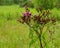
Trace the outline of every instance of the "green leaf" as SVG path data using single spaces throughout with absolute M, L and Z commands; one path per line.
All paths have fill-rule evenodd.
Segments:
M 30 48 L 32 44 L 33 45 L 38 39 L 39 38 L 35 36 L 32 40 L 31 38 L 31 41 L 29 45 Z
M 46 41 L 44 36 L 42 36 L 43 40 L 44 43 L 46 48 L 50 48 L 49 47 Z
M 34 40 L 33 38 L 29 44 L 29 47 L 31 47 L 31 46 L 34 42 Z
M 37 30 L 39 29 L 39 24 L 35 23 L 33 27 L 36 31 Z
M 29 37 L 29 38 L 33 38 L 33 36 L 34 32 L 32 28 L 30 28 Z

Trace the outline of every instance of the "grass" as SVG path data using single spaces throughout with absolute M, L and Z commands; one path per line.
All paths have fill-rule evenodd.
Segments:
M 23 25 L 19 23 L 15 20 L 9 21 L 1 20 L 1 24 L 2 24 L 0 27 L 0 48 L 25 48 L 23 47 L 28 48 L 28 40 L 29 42 L 28 35 L 29 31 L 27 25 Z M 25 29 L 25 27 L 26 27 L 26 28 Z M 26 32 L 26 30 L 27 30 L 27 31 Z
M 0 6 L 0 48 L 29 48 L 29 28 L 26 24 L 22 24 L 18 22 L 17 23 L 17 18 L 19 18 L 22 14 L 23 11 L 25 11 L 24 8 L 20 8 L 20 7 L 15 5 L 13 6 Z M 60 31 L 59 33 L 60 29 L 60 22 L 57 22 L 55 30 L 54 38 L 55 37 L 54 43 L 55 47 L 53 48 L 60 48 Z M 60 16 L 60 10 L 56 9 L 53 9 L 52 12 L 53 15 L 59 18 Z M 38 47 L 39 45 L 37 41 L 36 44 L 32 44 L 34 45 L 30 48 L 40 48 Z M 33 14 L 36 14 L 37 13 L 35 9 L 30 9 Z M 55 15 L 56 14 L 58 15 Z M 46 31 L 46 33 L 47 33 L 47 32 Z M 46 36 L 47 36 L 47 35 L 46 34 Z M 47 40 L 48 40 L 48 39 L 47 38 Z

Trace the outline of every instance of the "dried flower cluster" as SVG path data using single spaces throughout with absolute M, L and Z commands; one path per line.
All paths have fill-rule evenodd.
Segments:
M 56 19 L 54 18 L 49 18 L 50 11 L 48 10 L 50 9 L 43 11 L 43 10 L 40 6 L 37 10 L 39 14 L 40 15 L 34 15 L 33 18 L 32 17 L 31 18 L 32 14 L 27 6 L 26 8 L 25 6 L 26 12 L 23 13 L 22 15 L 23 15 L 18 21 L 22 23 L 24 23 L 24 22 L 28 24 L 30 23 L 30 21 L 32 18 L 34 22 L 38 22 L 36 23 L 43 25 L 41 24 L 45 24 L 51 21 L 53 23 L 57 22 L 56 21 Z
M 44 26 L 46 24 L 49 22 L 52 22 L 54 25 L 56 21 L 56 19 L 52 17 L 51 18 L 49 17 L 50 13 L 50 10 L 49 9 L 44 11 L 41 7 L 40 7 L 36 9 L 38 13 L 38 15 L 35 15 L 32 17 L 31 18 L 32 14 L 28 8 L 29 7 L 25 7 L 26 10 L 27 11 L 22 14 L 23 16 L 19 19 L 17 20 L 21 23 L 25 23 L 29 25 L 29 28 L 31 25 L 30 24 L 32 19 L 34 22 L 34 23 L 38 23 L 37 24 L 42 26 L 40 29 L 40 33 L 39 33 L 37 28 L 35 31 L 34 27 L 32 27 L 30 28 L 33 28 L 33 29 L 36 33 L 40 42 L 40 48 L 44 48 L 42 43 L 42 39 L 41 39 Z M 52 35 L 51 31 L 49 31 L 51 35 Z M 33 24 L 33 26 L 34 26 L 34 25 Z

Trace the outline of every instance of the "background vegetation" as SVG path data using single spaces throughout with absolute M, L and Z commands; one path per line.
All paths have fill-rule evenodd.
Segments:
M 41 6 L 45 9 L 52 9 L 50 10 L 53 16 L 54 17 L 58 19 L 56 20 L 58 20 L 56 25 L 55 28 L 55 33 L 53 37 L 55 38 L 54 43 L 55 46 L 52 48 L 60 48 L 60 0 L 39 0 L 41 1 L 37 0 L 32 0 L 34 1 L 30 0 L 0 0 L 0 48 L 29 48 L 29 40 L 30 42 L 29 35 L 29 28 L 26 24 L 22 24 L 18 22 L 17 23 L 17 19 L 21 16 L 22 16 L 22 13 L 26 11 L 25 10 L 23 7 L 24 5 L 28 5 L 30 8 L 31 13 L 33 14 L 37 14 L 37 11 L 35 9 L 36 7 Z M 35 42 L 35 44 L 33 44 L 31 48 L 39 48 L 39 42 Z M 48 33 L 46 36 L 47 38 Z M 51 45 L 50 43 L 49 45 Z M 51 25 L 50 26 L 51 28 Z
M 35 7 L 40 6 L 44 7 L 45 9 L 50 8 L 51 9 L 55 7 L 60 8 L 60 0 L 32 0 L 34 1 L 30 0 L 0 0 L 0 5 L 8 5 L 19 4 L 21 6 L 27 5 L 31 7 Z

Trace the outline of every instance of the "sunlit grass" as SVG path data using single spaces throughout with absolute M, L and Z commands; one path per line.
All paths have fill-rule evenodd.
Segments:
M 25 11 L 24 8 L 20 8 L 19 6 L 15 5 L 15 6 L 0 6 L 0 48 L 29 48 L 29 27 L 26 24 L 21 24 L 21 23 L 17 22 L 17 18 L 19 18 L 22 14 Z M 54 34 L 55 40 L 54 41 L 55 48 L 60 48 L 60 22 L 57 22 L 57 24 L 56 23 L 55 34 Z M 58 9 L 54 9 L 52 10 L 52 13 L 55 16 L 59 18 L 60 17 L 60 11 Z M 36 44 L 33 44 L 32 48 L 35 48 L 36 47 L 36 48 L 40 48 L 38 47 L 39 46 L 38 43 L 36 42 Z M 32 14 L 37 14 L 36 10 L 31 8 L 30 10 L 31 10 Z M 56 13 L 57 15 L 55 15 Z M 48 34 L 46 35 L 47 36 Z M 51 26 L 51 25 L 50 26 Z M 46 32 L 47 33 L 47 32 Z M 48 39 L 47 40 L 48 40 Z

